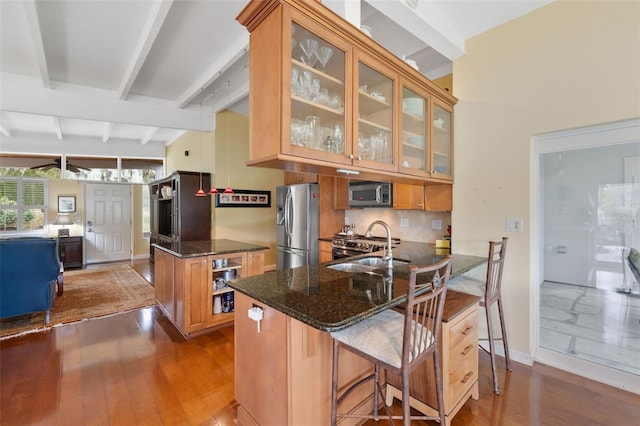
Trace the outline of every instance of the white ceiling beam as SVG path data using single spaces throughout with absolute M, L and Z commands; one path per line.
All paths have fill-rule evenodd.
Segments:
M 1 72 L 0 79 L 2 98 L 0 106 L 1 110 L 46 115 L 54 115 L 59 117 L 74 118 L 166 128 L 192 130 L 201 130 L 198 108 L 177 110 L 173 102 L 137 96 L 132 96 L 127 100 L 118 100 L 113 91 L 56 83 L 54 90 L 43 89 L 35 84 L 25 84 L 24 79 L 18 78 L 23 84 L 11 84 L 12 76 Z M 214 130 L 206 126 L 204 130 Z
M 51 116 L 55 133 L 58 140 L 62 140 L 63 139 L 62 130 L 60 125 L 59 118 L 56 116 Z
M 162 159 L 165 155 L 165 143 L 158 141 L 151 141 L 144 146 L 131 139 L 110 138 L 109 144 L 103 144 L 100 137 L 91 137 L 84 135 L 66 135 L 63 141 L 59 140 L 52 134 L 37 134 L 33 133 L 27 134 L 21 132 L 19 136 L 2 138 L 2 154 L 27 154 L 58 155 L 63 154 L 77 156 L 103 156 L 108 157 L 119 156 L 137 158 L 151 158 Z
M 114 124 L 113 122 L 107 122 L 102 136 L 102 140 L 103 144 L 108 142 L 115 125 Z
M 146 132 L 144 136 L 141 140 L 141 145 L 145 145 L 151 140 L 153 136 L 159 129 L 158 127 L 152 127 Z
M 231 44 L 229 48 L 221 55 L 217 59 L 200 77 L 196 79 L 194 83 L 177 98 L 176 105 L 177 108 L 183 108 L 192 100 L 201 93 L 203 87 L 207 87 L 218 78 L 233 64 L 244 55 L 248 52 L 249 44 L 249 35 L 246 33 Z
M 37 10 L 35 0 L 25 0 L 23 3 L 25 13 L 33 45 L 36 62 L 37 62 L 43 87 L 50 89 L 51 85 L 46 57 Z
M 179 138 L 187 132 L 184 130 L 176 130 L 172 136 L 166 141 L 166 146 L 168 146 L 170 145 Z
M 232 86 L 226 96 L 221 96 L 220 99 L 213 104 L 212 107 L 215 113 L 216 113 L 228 108 L 235 103 L 245 97 L 249 94 L 249 85 L 248 78 L 241 81 L 236 87 Z
M 434 1 L 420 1 L 415 9 L 409 8 L 404 0 L 365 0 L 370 5 L 404 28 L 426 44 L 434 49 L 444 56 L 451 60 L 457 59 L 465 53 L 465 39 L 448 20 L 438 7 Z
M 118 98 L 122 100 L 126 99 L 154 43 L 173 4 L 173 0 L 164 0 L 166 1 L 154 2 L 152 6 L 151 11 L 139 38 L 138 42 L 128 66 L 122 82 L 118 91 Z

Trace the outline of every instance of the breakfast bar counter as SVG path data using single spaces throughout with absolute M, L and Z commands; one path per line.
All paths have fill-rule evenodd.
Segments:
M 395 265 L 391 272 L 385 267 L 372 272 L 347 272 L 331 268 L 335 265 L 372 256 L 372 254 L 239 279 L 228 284 L 235 290 L 235 341 L 236 395 L 239 425 L 330 425 L 330 413 L 332 341 L 329 331 L 342 329 L 384 310 L 395 307 L 406 301 L 409 263 L 424 267 L 443 258 L 436 254 L 433 245 L 403 242 L 400 248 L 393 250 Z M 478 297 L 448 290 L 443 321 L 442 357 L 455 361 L 456 371 L 444 371 L 444 383 L 448 395 L 444 405 L 448 422 L 468 398 L 478 396 L 477 377 L 477 329 Z M 346 354 L 341 356 L 339 388 L 368 375 L 372 365 L 361 358 Z M 372 412 L 372 390 L 365 387 L 355 391 L 343 405 L 356 412 Z M 452 275 L 456 276 L 487 262 L 483 257 L 454 255 Z M 434 381 L 426 371 L 415 379 L 429 387 L 434 386 Z M 455 354 L 461 341 L 465 343 L 462 354 Z M 431 401 L 423 399 L 421 409 L 427 409 Z M 340 424 L 356 424 L 353 418 Z
M 347 259 L 342 259 L 318 265 L 313 265 L 272 272 L 235 281 L 229 285 L 235 290 L 317 329 L 325 331 L 335 331 L 346 327 L 389 308 L 399 305 L 405 301 L 408 279 L 408 265 L 425 266 L 438 262 L 444 257 L 436 253 L 433 244 L 405 242 L 393 250 L 394 259 L 404 261 L 391 270 L 391 275 L 386 268 L 379 270 L 380 274 L 360 273 L 351 273 L 330 269 L 331 265 L 343 263 Z M 457 277 L 474 268 L 486 263 L 486 258 L 481 257 L 455 254 L 453 258 L 451 278 Z M 381 252 L 350 258 L 354 259 L 381 256 Z

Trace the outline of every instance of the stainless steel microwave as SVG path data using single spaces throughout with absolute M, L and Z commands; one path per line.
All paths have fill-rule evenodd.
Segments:
M 354 207 L 392 207 L 392 184 L 384 182 L 358 181 L 349 183 L 349 206 Z

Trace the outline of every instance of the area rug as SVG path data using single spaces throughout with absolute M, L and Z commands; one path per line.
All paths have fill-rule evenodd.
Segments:
M 97 269 L 64 272 L 64 291 L 62 296 L 57 298 L 55 306 L 51 311 L 51 320 L 49 324 L 45 324 L 45 313 L 41 312 L 4 319 L 0 321 L 0 340 L 32 332 L 38 332 L 62 325 L 123 312 L 154 305 L 155 301 L 153 287 L 129 265 L 119 265 Z

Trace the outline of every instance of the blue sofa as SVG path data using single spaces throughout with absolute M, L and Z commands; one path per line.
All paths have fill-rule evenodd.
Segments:
M 61 269 L 61 265 L 58 254 L 58 240 L 54 238 L 21 237 L 15 238 L 0 239 L 0 318 L 4 318 L 41 311 L 46 311 L 46 321 L 48 325 L 50 318 L 50 309 L 55 305 L 57 282 Z

